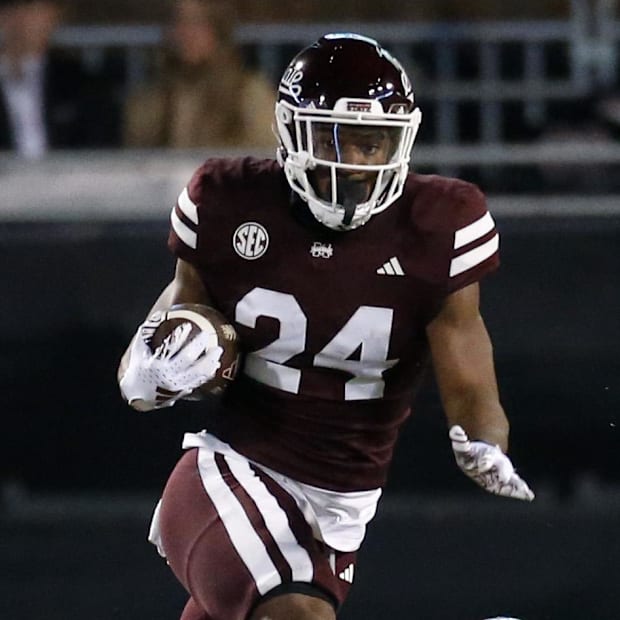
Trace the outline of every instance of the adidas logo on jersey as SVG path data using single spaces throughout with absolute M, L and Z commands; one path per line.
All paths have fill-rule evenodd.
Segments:
M 398 257 L 392 257 L 379 268 L 377 269 L 376 273 L 380 275 L 389 275 L 404 276 L 405 274 L 397 258 Z
M 354 564 L 351 563 L 338 575 L 340 579 L 349 583 L 353 583 L 354 573 Z

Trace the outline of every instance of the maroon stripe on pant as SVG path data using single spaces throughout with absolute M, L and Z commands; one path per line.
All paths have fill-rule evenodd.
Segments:
M 268 554 L 279 573 L 283 582 L 291 581 L 292 577 L 292 570 L 288 562 L 282 553 L 267 526 L 264 517 L 254 501 L 230 469 L 223 454 L 216 453 L 215 460 L 223 479 L 226 483 L 241 505 L 253 528 L 260 538 L 264 545 Z
M 288 516 L 290 527 L 299 543 L 309 552 L 314 568 L 314 576 L 312 584 L 329 594 L 339 605 L 343 603 L 350 589 L 350 583 L 339 579 L 338 573 L 351 563 L 355 564 L 357 552 L 342 552 L 334 551 L 324 543 L 315 538 L 312 529 L 299 509 L 294 498 L 288 493 L 267 473 L 258 467 L 250 465 L 254 471 L 264 483 L 268 489 Z M 330 563 L 330 557 L 331 553 L 335 553 L 335 574 Z

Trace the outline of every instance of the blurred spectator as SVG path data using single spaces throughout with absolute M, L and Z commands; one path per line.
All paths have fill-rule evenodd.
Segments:
M 262 76 L 246 69 L 233 42 L 234 16 L 229 0 L 174 0 L 172 4 L 172 17 L 169 32 L 169 44 L 163 52 L 161 71 L 152 82 L 140 86 L 127 100 L 125 122 L 125 145 L 133 147 L 171 147 L 175 148 L 220 147 L 269 148 L 275 146 L 276 141 L 271 129 L 275 103 L 275 88 Z
M 42 157 L 49 149 L 104 146 L 114 144 L 112 103 L 104 95 L 105 89 L 97 87 L 95 81 L 82 68 L 77 60 L 51 47 L 51 39 L 62 18 L 64 9 L 61 0 L 0 0 L 0 148 L 9 149 L 26 158 Z
M 542 145 L 565 145 L 569 152 L 577 153 L 575 146 L 582 144 L 591 148 L 599 146 L 603 148 L 615 144 L 609 119 L 605 118 L 598 96 L 590 95 L 570 102 L 566 101 L 549 109 L 552 120 L 541 133 L 537 142 Z M 539 166 L 542 184 L 540 189 L 550 193 L 573 192 L 596 194 L 616 192 L 620 190 L 620 177 L 617 164 L 577 162 L 571 163 L 549 161 Z
M 597 106 L 597 112 L 602 121 L 608 129 L 611 135 L 616 141 L 620 140 L 620 89 L 602 95 Z

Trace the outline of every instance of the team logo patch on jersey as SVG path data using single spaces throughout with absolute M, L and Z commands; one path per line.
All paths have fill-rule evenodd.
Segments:
M 333 257 L 333 248 L 331 244 L 324 244 L 320 242 L 314 242 L 311 247 L 310 250 L 311 255 L 316 258 L 323 258 L 327 259 Z
M 238 227 L 233 236 L 233 247 L 238 255 L 247 260 L 254 260 L 263 256 L 267 251 L 269 244 L 269 236 L 266 229 L 260 224 L 256 222 L 246 222 Z

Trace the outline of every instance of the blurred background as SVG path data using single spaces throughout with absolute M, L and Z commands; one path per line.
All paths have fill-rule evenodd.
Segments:
M 109 0 L 105 2 L 0 1 L 0 149 L 0 222 L 2 426 L 0 460 L 0 617 L 15 620 L 175 619 L 184 605 L 185 595 L 146 538 L 151 509 L 179 453 L 183 431 L 202 429 L 204 414 L 191 403 L 148 416 L 135 413 L 120 400 L 115 379 L 117 360 L 156 295 L 172 276 L 173 262 L 166 248 L 169 210 L 194 169 L 209 155 L 272 154 L 274 149 L 258 133 L 236 134 L 260 116 L 289 58 L 326 31 L 357 31 L 380 39 L 408 68 L 424 118 L 412 160 L 417 171 L 461 176 L 482 186 L 502 234 L 502 267 L 483 287 L 483 311 L 493 338 L 502 398 L 512 422 L 511 455 L 538 496 L 531 506 L 486 496 L 455 470 L 434 386 L 428 382 L 401 440 L 387 490 L 364 547 L 353 593 L 342 614 L 343 620 L 473 620 L 502 615 L 528 620 L 617 620 L 620 616 L 620 429 L 620 8 L 616 0 L 545 0 L 513 2 L 432 0 L 394 1 L 385 6 L 363 0 L 249 1 L 186 0 Z M 45 48 L 45 67 L 59 67 L 38 87 L 27 81 Z M 208 49 L 184 49 L 184 44 L 209 40 Z

